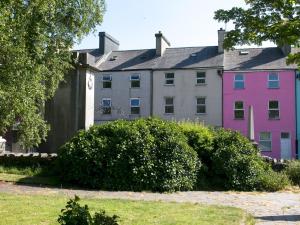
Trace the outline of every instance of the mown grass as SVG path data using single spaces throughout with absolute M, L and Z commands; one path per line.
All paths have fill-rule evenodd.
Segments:
M 253 218 L 240 209 L 230 207 L 208 206 L 198 204 L 178 203 L 154 202 L 139 201 L 119 200 L 83 199 L 79 202 L 82 206 L 87 203 L 92 213 L 104 209 L 110 215 L 116 214 L 120 217 L 119 221 L 121 225 L 146 225 L 150 224 L 169 225 L 212 225 L 210 224 L 219 225 L 254 224 Z M 0 225 L 15 225 L 20 224 L 24 225 L 49 224 L 58 224 L 57 219 L 61 209 L 64 208 L 68 199 L 64 197 L 53 196 L 23 195 L 16 195 L 0 193 L 0 217 L 1 215 Z
M 56 186 L 61 185 L 59 178 L 53 175 L 49 175 L 52 173 L 45 172 L 43 168 L 39 167 L 26 167 L 22 168 L 16 167 L 8 167 L 0 166 L 0 181 L 28 184 L 45 185 Z

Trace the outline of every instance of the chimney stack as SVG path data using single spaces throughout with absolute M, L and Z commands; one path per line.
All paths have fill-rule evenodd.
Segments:
M 286 56 L 291 53 L 291 45 L 285 44 L 281 46 L 280 47 L 280 48 L 282 52 L 284 55 L 285 56 Z
M 166 49 L 167 48 L 171 46 L 170 42 L 167 40 L 161 32 L 160 30 L 159 32 L 155 34 L 156 40 L 156 55 L 158 56 L 162 56 L 164 53 Z
M 224 47 L 223 47 L 226 31 L 222 28 L 221 27 L 218 31 L 218 52 L 220 53 L 224 53 Z
M 106 54 L 112 51 L 118 50 L 119 48 L 119 43 L 116 39 L 104 32 L 99 32 L 99 49 L 101 54 Z

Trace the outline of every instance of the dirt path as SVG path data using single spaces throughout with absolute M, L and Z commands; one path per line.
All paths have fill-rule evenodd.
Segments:
M 171 194 L 148 193 L 142 192 L 117 192 L 95 191 L 76 190 L 53 188 L 36 187 L 21 185 L 15 185 L 11 183 L 0 183 L 0 192 L 24 194 L 51 195 L 62 195 L 72 197 L 76 194 L 81 197 L 92 198 L 124 199 L 154 201 L 164 201 L 187 202 L 218 205 L 231 206 L 241 208 L 255 216 L 258 225 L 274 225 L 278 224 L 291 225 L 300 225 L 300 193 L 285 192 L 269 193 L 250 193 L 244 192 L 240 193 L 234 192 L 179 192 Z

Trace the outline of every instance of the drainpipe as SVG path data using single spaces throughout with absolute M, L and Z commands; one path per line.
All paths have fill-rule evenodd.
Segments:
M 296 155 L 296 159 L 299 159 L 298 150 L 299 152 L 298 141 L 299 143 L 298 136 L 299 128 L 298 124 L 299 120 L 298 115 L 300 112 L 298 112 L 298 108 L 299 102 L 298 104 L 299 97 L 299 93 L 297 92 L 299 92 L 298 88 L 299 90 L 299 85 L 296 84 L 299 83 L 300 75 L 300 74 L 296 69 L 295 71 L 295 106 L 296 128 L 296 153 L 295 151 Z
M 150 116 L 153 117 L 153 70 L 151 70 L 150 73 Z
M 79 111 L 78 113 L 79 107 L 78 109 L 79 95 L 79 75 L 80 77 L 79 69 L 79 65 L 77 65 L 76 68 L 76 85 L 75 83 L 76 87 L 75 100 L 75 132 L 78 131 L 78 119 Z

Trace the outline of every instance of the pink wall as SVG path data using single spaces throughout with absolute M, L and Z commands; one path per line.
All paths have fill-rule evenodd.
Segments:
M 295 111 L 295 78 L 294 71 L 278 71 L 280 83 L 280 89 L 268 89 L 268 78 L 269 72 L 244 72 L 245 88 L 243 89 L 234 89 L 234 76 L 237 72 L 224 72 L 223 83 L 223 127 L 237 130 L 247 136 L 248 116 L 248 109 L 251 104 L 254 110 L 254 116 L 255 138 L 258 143 L 259 139 L 259 132 L 272 132 L 272 152 L 262 152 L 262 154 L 276 158 L 280 158 L 280 136 L 281 132 L 289 132 L 291 136 L 292 146 L 292 157 L 295 157 L 296 122 Z M 280 120 L 268 120 L 268 100 L 278 100 L 280 109 Z M 244 102 L 245 118 L 244 120 L 234 120 L 234 102 L 239 100 Z

